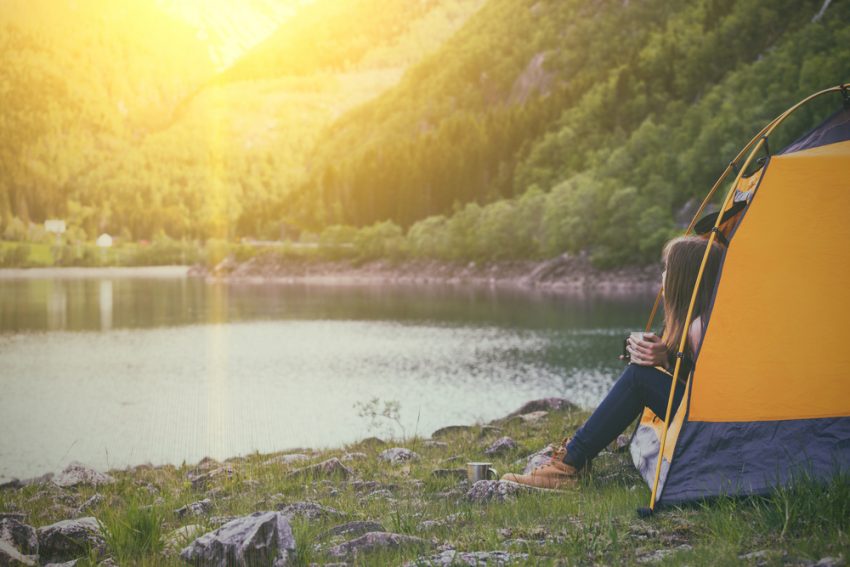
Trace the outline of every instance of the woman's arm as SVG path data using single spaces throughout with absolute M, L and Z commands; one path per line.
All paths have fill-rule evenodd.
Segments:
M 645 333 L 642 340 L 636 340 L 630 336 L 627 345 L 627 349 L 630 354 L 630 362 L 646 366 L 660 366 L 669 370 L 669 363 L 666 345 L 661 339 L 653 333 Z M 702 336 L 702 326 L 701 317 L 696 317 L 690 326 L 688 332 L 688 339 L 686 350 L 692 357 L 695 353 Z

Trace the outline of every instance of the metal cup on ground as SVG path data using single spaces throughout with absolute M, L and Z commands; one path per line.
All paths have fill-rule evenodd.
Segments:
M 491 480 L 497 478 L 497 471 L 492 467 L 492 463 L 488 462 L 470 462 L 466 464 L 467 474 L 467 478 L 470 484 L 473 484 L 478 481 L 483 480 Z

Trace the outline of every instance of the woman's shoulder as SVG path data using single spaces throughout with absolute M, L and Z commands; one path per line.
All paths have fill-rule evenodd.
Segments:
M 697 316 L 692 322 L 689 328 L 688 333 L 689 341 L 694 350 L 698 346 L 702 336 L 703 332 L 703 327 L 701 317 Z

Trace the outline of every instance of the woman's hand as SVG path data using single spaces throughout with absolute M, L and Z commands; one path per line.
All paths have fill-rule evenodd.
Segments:
M 630 361 L 636 364 L 646 366 L 660 366 L 666 368 L 668 367 L 668 359 L 667 348 L 665 344 L 661 339 L 653 333 L 638 333 L 630 335 L 627 341 L 627 350 L 630 354 Z

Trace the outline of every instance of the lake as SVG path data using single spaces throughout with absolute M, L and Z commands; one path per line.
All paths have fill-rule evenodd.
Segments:
M 595 407 L 623 368 L 617 359 L 625 333 L 644 326 L 653 297 L 610 298 L 553 296 L 530 292 L 441 286 L 355 287 L 210 283 L 187 277 L 133 277 L 101 271 L 70 278 L 56 271 L 44 276 L 0 277 L 0 409 L 6 433 L 0 437 L 0 482 L 60 470 L 74 459 L 103 470 L 137 464 L 192 463 L 206 456 L 222 459 L 248 453 L 337 446 L 373 435 L 428 435 L 440 426 L 490 421 L 514 410 L 527 400 L 550 396 L 566 397 L 585 407 Z M 382 418 L 375 425 L 360 409 L 373 398 L 400 404 L 400 425 Z

